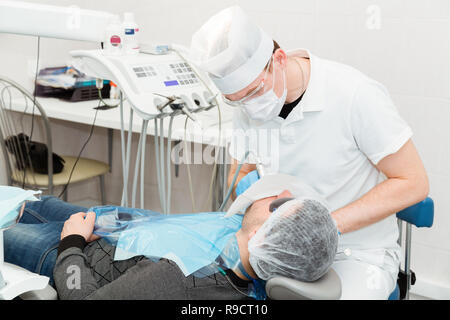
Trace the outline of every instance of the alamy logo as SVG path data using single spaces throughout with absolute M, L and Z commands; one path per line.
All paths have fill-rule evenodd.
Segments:
M 239 129 L 235 130 L 223 130 L 223 136 L 230 137 L 229 153 L 238 157 L 237 161 L 248 162 L 252 163 L 256 156 L 263 165 L 270 167 L 272 173 L 279 170 L 280 133 L 280 129 L 249 129 L 245 130 Z M 175 164 L 214 164 L 215 162 L 219 164 L 227 164 L 231 163 L 231 158 L 225 157 L 224 159 L 219 147 L 208 144 L 206 140 L 204 144 L 187 142 L 197 140 L 202 137 L 209 136 L 208 131 L 194 129 L 189 132 L 189 137 L 186 137 L 185 142 L 179 143 L 171 149 L 171 161 Z M 175 131 L 174 136 L 179 136 L 183 133 Z M 247 159 L 243 159 L 247 150 L 249 153 Z
M 366 25 L 367 29 L 372 30 L 380 30 L 381 28 L 381 8 L 377 5 L 370 5 L 366 10 L 368 17 L 366 21 Z
M 375 266 L 369 266 L 366 271 L 368 275 L 366 284 L 368 289 L 373 290 L 378 290 L 382 289 L 381 286 L 381 271 Z
M 66 282 L 67 288 L 72 290 L 75 289 L 80 289 L 81 287 L 81 271 L 79 266 L 75 265 L 72 265 L 67 268 L 66 273 L 70 274 Z
M 69 6 L 69 16 L 67 20 L 66 25 L 69 30 L 73 30 L 80 29 L 81 25 L 81 10 L 78 6 L 72 5 L 73 6 Z

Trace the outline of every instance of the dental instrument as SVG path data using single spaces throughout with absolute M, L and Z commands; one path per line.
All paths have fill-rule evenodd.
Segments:
M 167 142 L 171 141 L 173 117 L 183 114 L 193 121 L 198 122 L 197 116 L 198 112 L 207 111 L 218 105 L 216 95 L 196 69 L 188 63 L 181 52 L 184 48 L 177 45 L 167 45 L 167 50 L 158 54 L 145 53 L 145 49 L 141 53 L 130 55 L 109 55 L 101 50 L 80 50 L 72 51 L 71 55 L 77 60 L 76 64 L 78 68 L 87 74 L 102 79 L 109 79 L 118 85 L 126 97 L 135 114 L 142 118 L 142 127 L 138 153 L 135 165 L 134 179 L 131 198 L 131 205 L 135 204 L 139 166 L 141 173 L 140 185 L 141 195 L 141 209 L 145 205 L 143 200 L 145 152 L 145 137 L 149 119 L 155 121 L 155 153 L 157 169 L 158 189 L 160 196 L 161 206 L 164 213 L 169 213 L 170 192 L 167 188 L 171 186 L 170 177 L 166 172 L 170 173 L 170 167 L 169 156 L 166 160 L 164 118 L 170 118 Z M 128 154 L 121 159 L 126 160 L 124 167 L 124 187 L 122 204 L 128 206 L 128 185 L 125 180 L 128 176 L 129 165 Z M 221 136 L 221 122 L 219 109 L 219 141 Z M 121 141 L 125 144 L 124 134 L 122 125 L 121 130 Z M 171 147 L 168 143 L 167 154 L 169 155 Z M 217 172 L 214 166 L 213 175 Z M 124 144 L 121 152 L 125 150 Z
M 119 104 L 121 117 L 123 122 L 124 109 L 123 100 L 127 99 L 131 107 L 130 116 L 139 116 L 142 121 L 142 129 L 148 126 L 148 121 L 155 119 L 159 121 L 160 133 L 155 132 L 160 139 L 158 152 L 155 147 L 155 157 L 159 158 L 161 172 L 158 187 L 160 194 L 161 206 L 168 214 L 170 193 L 166 189 L 171 185 L 165 173 L 166 163 L 165 154 L 159 154 L 165 149 L 164 138 L 161 134 L 165 134 L 163 119 L 185 114 L 190 120 L 199 122 L 197 114 L 219 106 L 217 92 L 213 91 L 210 79 L 201 73 L 187 61 L 188 50 L 182 46 L 174 44 L 151 45 L 141 44 L 141 50 L 130 55 L 126 49 L 113 54 L 108 50 L 75 50 L 70 52 L 79 70 L 100 80 L 105 79 L 113 81 L 122 92 L 122 99 Z M 113 21 L 117 21 L 119 17 L 110 13 L 71 7 L 65 7 L 37 4 L 19 1 L 1 1 L 0 6 L 0 32 L 30 35 L 36 36 L 108 43 L 113 36 L 106 39 L 105 34 Z M 129 183 L 130 152 L 131 130 L 128 131 L 128 139 L 125 139 L 125 126 L 121 123 L 121 134 L 124 189 L 122 193 L 121 205 L 129 205 L 136 201 L 137 193 L 136 181 L 132 182 L 131 197 L 128 193 Z M 145 161 L 145 152 L 141 150 L 135 164 L 139 169 L 134 172 L 133 178 L 144 177 Z M 140 145 L 144 150 L 147 131 L 141 130 Z M 144 180 L 140 179 L 140 198 L 144 198 Z M 221 115 L 218 107 L 219 125 L 219 145 L 221 138 Z M 144 199 L 140 200 L 141 207 L 145 206 Z M 214 180 L 212 176 L 210 187 L 211 191 Z M 134 117 L 130 117 L 130 128 Z M 124 35 L 117 31 L 119 38 Z M 215 163 L 213 173 L 217 171 Z M 172 132 L 168 132 L 169 140 Z

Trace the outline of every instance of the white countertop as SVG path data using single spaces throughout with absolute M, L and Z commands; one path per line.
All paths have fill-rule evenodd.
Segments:
M 196 114 L 197 118 L 201 121 L 203 129 L 202 131 L 198 125 L 194 125 L 190 119 L 188 122 L 186 140 L 190 142 L 224 146 L 230 140 L 232 125 L 231 121 L 232 113 L 232 108 L 221 105 L 222 126 L 221 130 L 222 134 L 219 142 L 219 131 L 218 108 Z M 94 119 L 95 113 L 94 107 L 98 106 L 98 100 L 94 100 L 82 102 L 70 102 L 54 98 L 48 98 L 36 97 L 37 101 L 41 104 L 45 111 L 48 118 L 62 120 L 84 124 L 91 125 Z M 121 126 L 120 115 L 120 107 L 108 110 L 98 110 L 95 126 L 120 130 Z M 184 140 L 184 129 L 186 116 L 180 115 L 175 117 L 173 122 L 172 135 L 172 140 Z M 130 108 L 128 103 L 124 100 L 124 128 L 128 131 L 130 114 Z M 132 132 L 141 133 L 142 119 L 134 113 Z M 19 112 L 24 112 L 24 104 L 19 100 L 13 100 L 12 109 Z M 164 118 L 164 136 L 168 137 L 169 118 Z M 154 120 L 150 120 L 147 132 L 150 135 L 154 135 Z M 29 106 L 25 113 L 31 114 L 33 109 Z M 117 101 L 104 100 L 113 104 Z

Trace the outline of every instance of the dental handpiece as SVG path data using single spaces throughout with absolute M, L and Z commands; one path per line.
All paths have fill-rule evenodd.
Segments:
M 198 120 L 196 116 L 192 113 L 190 112 L 186 106 L 183 106 L 181 109 L 185 115 L 189 117 L 192 121 L 197 122 Z
M 264 168 L 261 160 L 259 157 L 256 157 L 256 169 L 260 178 L 262 178 L 265 174 Z

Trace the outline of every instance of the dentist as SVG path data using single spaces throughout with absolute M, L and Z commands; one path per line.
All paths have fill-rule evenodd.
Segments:
M 429 190 L 427 174 L 412 140 L 412 130 L 400 116 L 385 87 L 352 67 L 317 57 L 304 48 L 285 52 L 238 7 L 234 6 L 223 10 L 209 19 L 191 38 L 191 59 L 201 69 L 206 72 L 221 92 L 224 102 L 236 107 L 233 118 L 234 134 L 229 151 L 233 160 L 228 181 L 230 185 L 239 162 L 247 151 L 263 160 L 265 173 L 283 173 L 295 176 L 312 187 L 329 202 L 340 233 L 338 252 L 332 268 L 338 273 L 342 283 L 342 299 L 386 299 L 395 288 L 401 257 L 395 213 L 426 198 Z M 249 172 L 255 170 L 255 159 L 250 155 L 244 162 L 236 183 Z

